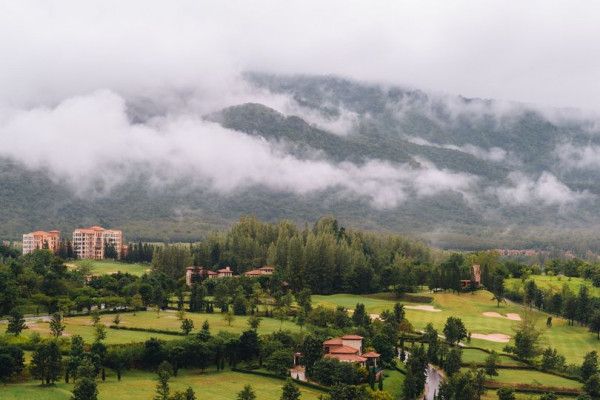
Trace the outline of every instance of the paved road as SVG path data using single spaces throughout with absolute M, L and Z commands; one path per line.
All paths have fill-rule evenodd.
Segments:
M 433 400 L 434 396 L 439 390 L 439 386 L 442 380 L 440 373 L 430 364 L 428 364 L 427 371 L 427 375 L 425 393 L 425 400 Z

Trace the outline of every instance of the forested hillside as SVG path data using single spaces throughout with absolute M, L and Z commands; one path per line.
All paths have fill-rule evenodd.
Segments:
M 177 241 L 196 241 L 246 215 L 253 214 L 264 220 L 315 221 L 325 215 L 334 215 L 344 226 L 384 232 L 401 232 L 442 247 L 472 249 L 499 247 L 542 248 L 555 247 L 585 254 L 586 249 L 600 249 L 595 227 L 600 221 L 597 211 L 600 188 L 595 180 L 595 152 L 600 146 L 595 121 L 569 110 L 543 110 L 519 104 L 428 93 L 417 90 L 356 82 L 335 77 L 277 76 L 254 73 L 245 75 L 245 83 L 254 89 L 239 104 L 232 98 L 228 107 L 164 128 L 159 137 L 172 137 L 164 154 L 127 160 L 133 150 L 119 149 L 118 161 L 93 169 L 86 175 L 75 175 L 76 166 L 64 173 L 54 169 L 51 155 L 45 168 L 17 156 L 0 158 L 0 205 L 0 238 L 17 241 L 24 232 L 36 229 L 58 229 L 67 233 L 75 227 L 94 224 L 123 229 L 128 240 Z M 157 140 L 150 130 L 160 128 L 181 106 L 189 114 L 193 101 L 182 95 L 175 106 L 160 99 L 124 98 L 124 122 L 130 129 L 146 128 L 149 140 Z M 203 145 L 217 143 L 217 148 L 205 149 Z M 190 131 L 188 136 L 179 136 L 180 131 Z

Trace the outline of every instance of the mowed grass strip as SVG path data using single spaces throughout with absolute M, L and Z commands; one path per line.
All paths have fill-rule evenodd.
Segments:
M 213 369 L 208 369 L 202 375 L 199 370 L 180 370 L 178 376 L 170 379 L 169 384 L 172 393 L 178 390 L 184 390 L 189 386 L 193 388 L 198 398 L 203 399 L 228 400 L 235 399 L 238 392 L 242 390 L 245 384 L 250 384 L 256 392 L 259 399 L 268 400 L 276 400 L 280 398 L 284 381 L 278 379 L 227 371 L 217 372 Z M 144 371 L 126 371 L 119 383 L 112 372 L 107 370 L 107 378 L 106 382 L 98 381 L 99 400 L 125 400 L 152 399 L 154 395 L 157 381 L 156 374 Z M 32 399 L 41 400 L 69 400 L 72 395 L 73 384 L 58 383 L 51 387 L 40 386 L 39 381 L 31 381 L 21 384 L 11 384 L 0 387 L 0 399 L 28 400 Z M 315 389 L 300 386 L 302 400 L 315 400 L 325 393 Z
M 170 330 L 174 332 L 181 332 L 181 322 L 173 311 L 162 311 L 158 314 L 154 311 L 138 311 L 135 316 L 131 313 L 120 314 L 120 326 L 166 330 Z M 223 319 L 223 314 L 219 313 L 208 314 L 187 312 L 185 316 L 193 321 L 195 327 L 191 334 L 200 331 L 205 320 L 209 322 L 211 332 L 215 334 L 221 331 L 226 331 L 239 334 L 246 330 L 250 329 L 248 323 L 248 316 L 236 316 L 230 327 Z M 100 322 L 106 326 L 107 337 L 104 343 L 111 344 L 117 344 L 137 342 L 143 342 L 153 337 L 165 340 L 174 340 L 180 337 L 158 333 L 110 329 L 107 327 L 113 324 L 115 314 L 106 314 L 101 316 Z M 67 317 L 64 321 L 66 328 L 63 334 L 68 337 L 76 334 L 81 335 L 86 342 L 92 342 L 94 338 L 94 328 L 90 316 Z M 300 332 L 300 327 L 290 320 L 280 323 L 280 321 L 272 318 L 262 318 L 258 331 L 259 334 L 268 334 L 280 329 L 296 332 Z M 44 337 L 51 337 L 51 331 L 48 322 L 29 323 L 29 329 L 22 333 L 26 335 L 32 332 L 38 332 Z M 6 323 L 0 323 L 0 332 L 6 331 Z
M 133 275 L 141 276 L 152 268 L 151 264 L 131 263 L 123 263 L 116 261 L 106 260 L 90 260 L 93 263 L 92 273 L 98 275 L 111 274 L 119 272 L 119 271 L 123 273 L 127 272 Z M 83 260 L 74 260 L 66 264 L 68 267 L 73 268 L 79 265 Z
M 527 384 L 533 386 L 543 386 L 569 388 L 580 388 L 582 387 L 581 383 L 574 380 L 567 379 L 562 377 L 534 370 L 528 370 L 526 371 L 514 369 L 498 369 L 499 375 L 489 381 L 510 384 Z

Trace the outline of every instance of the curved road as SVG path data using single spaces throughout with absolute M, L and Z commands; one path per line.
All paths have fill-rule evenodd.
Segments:
M 439 391 L 439 386 L 442 380 L 441 374 L 429 363 L 427 369 L 427 374 L 424 399 L 427 400 L 433 400 L 435 394 Z

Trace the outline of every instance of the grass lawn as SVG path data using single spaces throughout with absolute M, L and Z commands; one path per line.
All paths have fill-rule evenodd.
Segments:
M 570 388 L 580 388 L 583 386 L 579 382 L 550 374 L 547 374 L 540 371 L 530 370 L 525 371 L 512 369 L 498 369 L 499 376 L 494 377 L 493 381 L 505 383 L 515 383 L 546 386 Z
M 178 377 L 172 377 L 169 383 L 172 392 L 185 389 L 191 385 L 199 399 L 229 400 L 236 398 L 237 393 L 242 390 L 245 384 L 250 384 L 256 392 L 259 399 L 266 400 L 276 400 L 280 398 L 283 380 L 228 371 L 220 372 L 211 369 L 202 374 L 197 370 L 180 370 Z M 156 381 L 156 374 L 143 371 L 129 371 L 123 374 L 122 381 L 118 382 L 115 375 L 107 369 L 107 381 L 98 383 L 99 400 L 111 400 L 115 399 L 124 400 L 152 399 L 155 393 Z M 67 384 L 61 382 L 52 387 L 43 387 L 39 385 L 39 381 L 31 381 L 21 384 L 11 384 L 0 387 L 0 399 L 27 400 L 31 399 L 42 400 L 68 400 L 72 396 L 73 383 Z M 323 392 L 300 386 L 303 400 L 316 400 Z
M 121 326 L 136 327 L 181 331 L 181 321 L 177 319 L 175 312 L 161 310 L 159 319 L 154 311 L 140 311 L 134 317 L 133 313 L 124 313 L 120 315 Z M 195 328 L 192 333 L 196 332 L 201 329 L 202 325 L 205 320 L 209 321 L 211 332 L 216 333 L 220 331 L 226 331 L 240 334 L 249 328 L 247 322 L 248 316 L 236 316 L 230 327 L 222 318 L 222 313 L 207 314 L 193 313 L 188 312 L 185 317 L 193 320 Z M 165 340 L 171 340 L 180 339 L 181 337 L 156 333 L 107 329 L 107 337 L 105 341 L 108 344 L 115 344 L 137 342 L 143 342 L 153 337 Z M 86 342 L 92 342 L 94 338 L 94 330 L 90 316 L 66 317 L 64 335 L 69 336 L 76 334 L 81 335 Z M 280 321 L 272 318 L 263 318 L 258 330 L 258 334 L 267 334 L 280 329 Z M 29 323 L 29 329 L 22 333 L 26 335 L 32 332 L 37 332 L 44 336 L 50 336 L 49 322 Z M 296 332 L 300 332 L 300 327 L 291 321 L 285 321 L 281 326 L 283 330 L 288 330 Z M 101 322 L 108 326 L 113 323 L 114 314 L 101 315 Z M 5 330 L 5 324 L 0 324 L 0 333 Z
M 588 286 L 590 295 L 596 297 L 600 297 L 600 288 L 593 286 L 591 280 L 584 280 L 583 278 L 575 277 L 557 276 L 533 275 L 529 278 L 534 280 L 539 288 L 544 290 L 547 289 L 552 289 L 553 292 L 560 292 L 564 284 L 567 284 L 574 293 L 577 294 L 581 286 Z M 513 290 L 516 288 L 520 288 L 522 292 L 523 284 L 520 278 L 511 278 L 505 280 L 506 288 Z
M 403 384 L 405 375 L 395 370 L 391 369 L 386 369 L 384 373 L 385 375 L 383 383 L 383 390 L 390 393 L 394 399 L 398 398 L 402 395 L 403 391 Z
M 146 311 L 142 312 L 138 312 L 136 316 L 131 313 L 120 314 L 121 326 L 142 327 L 149 327 L 157 329 L 165 329 L 181 332 L 181 321 L 177 319 L 176 312 L 170 311 L 160 312 L 160 318 L 156 317 L 156 312 L 152 311 Z M 250 316 L 236 316 L 230 327 L 223 319 L 223 314 L 218 312 L 211 314 L 186 312 L 185 318 L 193 320 L 195 329 L 191 332 L 194 333 L 200 330 L 205 320 L 208 320 L 210 326 L 211 332 L 216 333 L 220 331 L 226 331 L 240 334 L 244 331 L 249 329 L 248 320 Z M 285 321 L 280 325 L 280 321 L 273 318 L 262 318 L 258 331 L 259 334 L 266 334 L 271 333 L 280 329 L 300 332 L 300 327 L 291 321 Z M 106 315 L 101 317 L 101 321 L 110 324 L 114 318 L 114 315 Z M 90 317 L 81 319 L 83 324 L 90 324 Z M 109 334 L 115 331 L 110 329 Z
M 475 349 L 463 349 L 462 358 L 463 363 L 469 363 L 473 362 L 478 363 L 484 363 L 489 354 L 483 351 Z M 499 364 L 514 365 L 524 365 L 524 364 L 509 357 L 504 355 L 500 355 Z
M 92 273 L 97 275 L 110 274 L 120 271 L 124 273 L 127 272 L 133 275 L 140 276 L 150 271 L 151 265 L 147 264 L 133 263 L 131 264 L 108 260 L 85 260 L 88 261 L 93 261 L 93 266 Z M 65 264 L 69 267 L 74 267 L 80 264 L 84 260 L 76 260 Z

